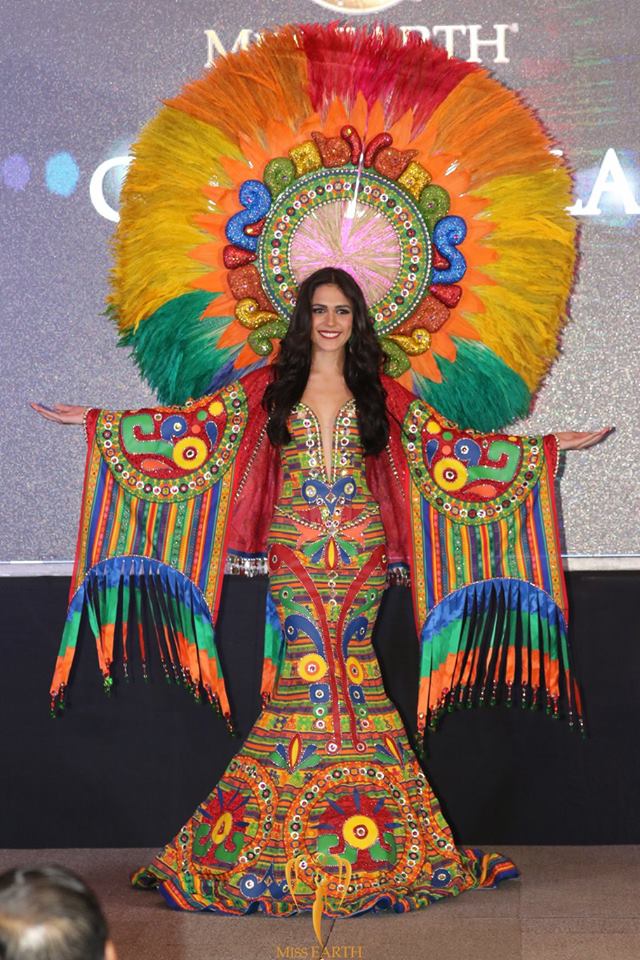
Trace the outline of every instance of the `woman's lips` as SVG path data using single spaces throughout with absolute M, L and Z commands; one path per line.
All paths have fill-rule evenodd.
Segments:
M 322 336 L 326 338 L 334 339 L 340 336 L 341 331 L 327 331 L 319 330 L 318 333 Z

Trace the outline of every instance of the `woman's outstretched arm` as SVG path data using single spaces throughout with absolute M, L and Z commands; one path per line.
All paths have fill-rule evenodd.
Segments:
M 43 417 L 52 421 L 63 424 L 82 424 L 85 413 L 91 408 L 86 406 L 72 405 L 56 403 L 51 408 L 31 401 L 30 406 Z
M 572 450 L 585 449 L 598 443 L 611 433 L 615 428 L 612 426 L 608 426 L 596 431 L 574 431 L 556 432 L 555 436 L 558 442 L 558 446 L 560 450 Z

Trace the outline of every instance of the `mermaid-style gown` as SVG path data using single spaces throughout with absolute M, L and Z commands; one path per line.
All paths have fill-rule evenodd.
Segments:
M 331 478 L 326 473 L 319 425 L 313 411 L 300 402 L 290 416 L 291 443 L 281 449 L 283 481 L 269 536 L 270 587 L 287 645 L 273 696 L 219 782 L 178 834 L 150 864 L 132 876 L 135 886 L 159 886 L 172 907 L 240 915 L 257 910 L 280 916 L 321 906 L 326 916 L 348 916 L 374 908 L 414 909 L 474 887 L 489 886 L 519 874 L 512 862 L 501 856 L 455 846 L 449 826 L 411 748 L 399 714 L 386 695 L 370 637 L 386 581 L 385 541 L 379 508 L 366 484 L 364 457 L 357 426 L 353 399 L 342 406 L 334 423 Z

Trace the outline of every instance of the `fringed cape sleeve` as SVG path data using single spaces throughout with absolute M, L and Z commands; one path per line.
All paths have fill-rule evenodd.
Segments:
M 83 614 L 96 641 L 99 666 L 107 693 L 113 684 L 112 670 L 117 647 L 126 677 L 131 644 L 137 643 L 145 672 L 148 643 L 156 642 L 165 675 L 189 686 L 197 697 L 204 695 L 220 710 L 231 728 L 230 710 L 215 639 L 215 627 L 227 552 L 233 539 L 255 551 L 262 549 L 264 515 L 270 516 L 266 495 L 274 495 L 273 458 L 264 442 L 266 415 L 260 406 L 269 373 L 262 368 L 210 395 L 181 407 L 160 407 L 120 412 L 92 409 L 85 419 L 88 445 L 79 532 L 66 621 L 51 687 L 52 714 L 64 706 Z M 233 504 L 249 476 L 264 499 L 239 519 L 233 517 Z M 260 467 L 264 476 L 254 477 Z
M 434 730 L 445 713 L 453 709 L 506 701 L 532 707 L 541 702 L 555 718 L 565 712 L 570 724 L 583 728 L 581 704 L 567 636 L 568 609 L 554 487 L 558 451 L 555 436 L 520 436 L 462 430 L 393 381 L 384 378 L 392 430 L 388 451 L 395 450 L 397 484 L 402 488 L 408 562 L 420 651 L 418 730 L 421 737 L 427 725 Z

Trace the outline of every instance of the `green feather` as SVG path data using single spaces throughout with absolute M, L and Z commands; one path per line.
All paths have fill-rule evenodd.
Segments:
M 418 374 L 414 374 L 415 391 L 440 413 L 464 429 L 470 428 L 482 432 L 499 430 L 515 420 L 528 414 L 531 398 L 530 391 L 522 378 L 487 347 L 479 342 L 453 337 L 457 350 L 457 357 L 453 362 L 433 354 L 443 378 L 442 383 L 436 383 Z
M 242 345 L 226 348 L 217 347 L 217 343 L 221 333 L 233 320 L 229 317 L 202 317 L 203 312 L 218 295 L 202 291 L 194 291 L 170 300 L 141 323 L 137 329 L 121 336 L 119 345 L 131 348 L 131 353 L 143 377 L 154 391 L 161 403 L 182 405 L 190 398 L 196 398 L 206 394 L 215 376 L 223 367 L 233 362 Z

